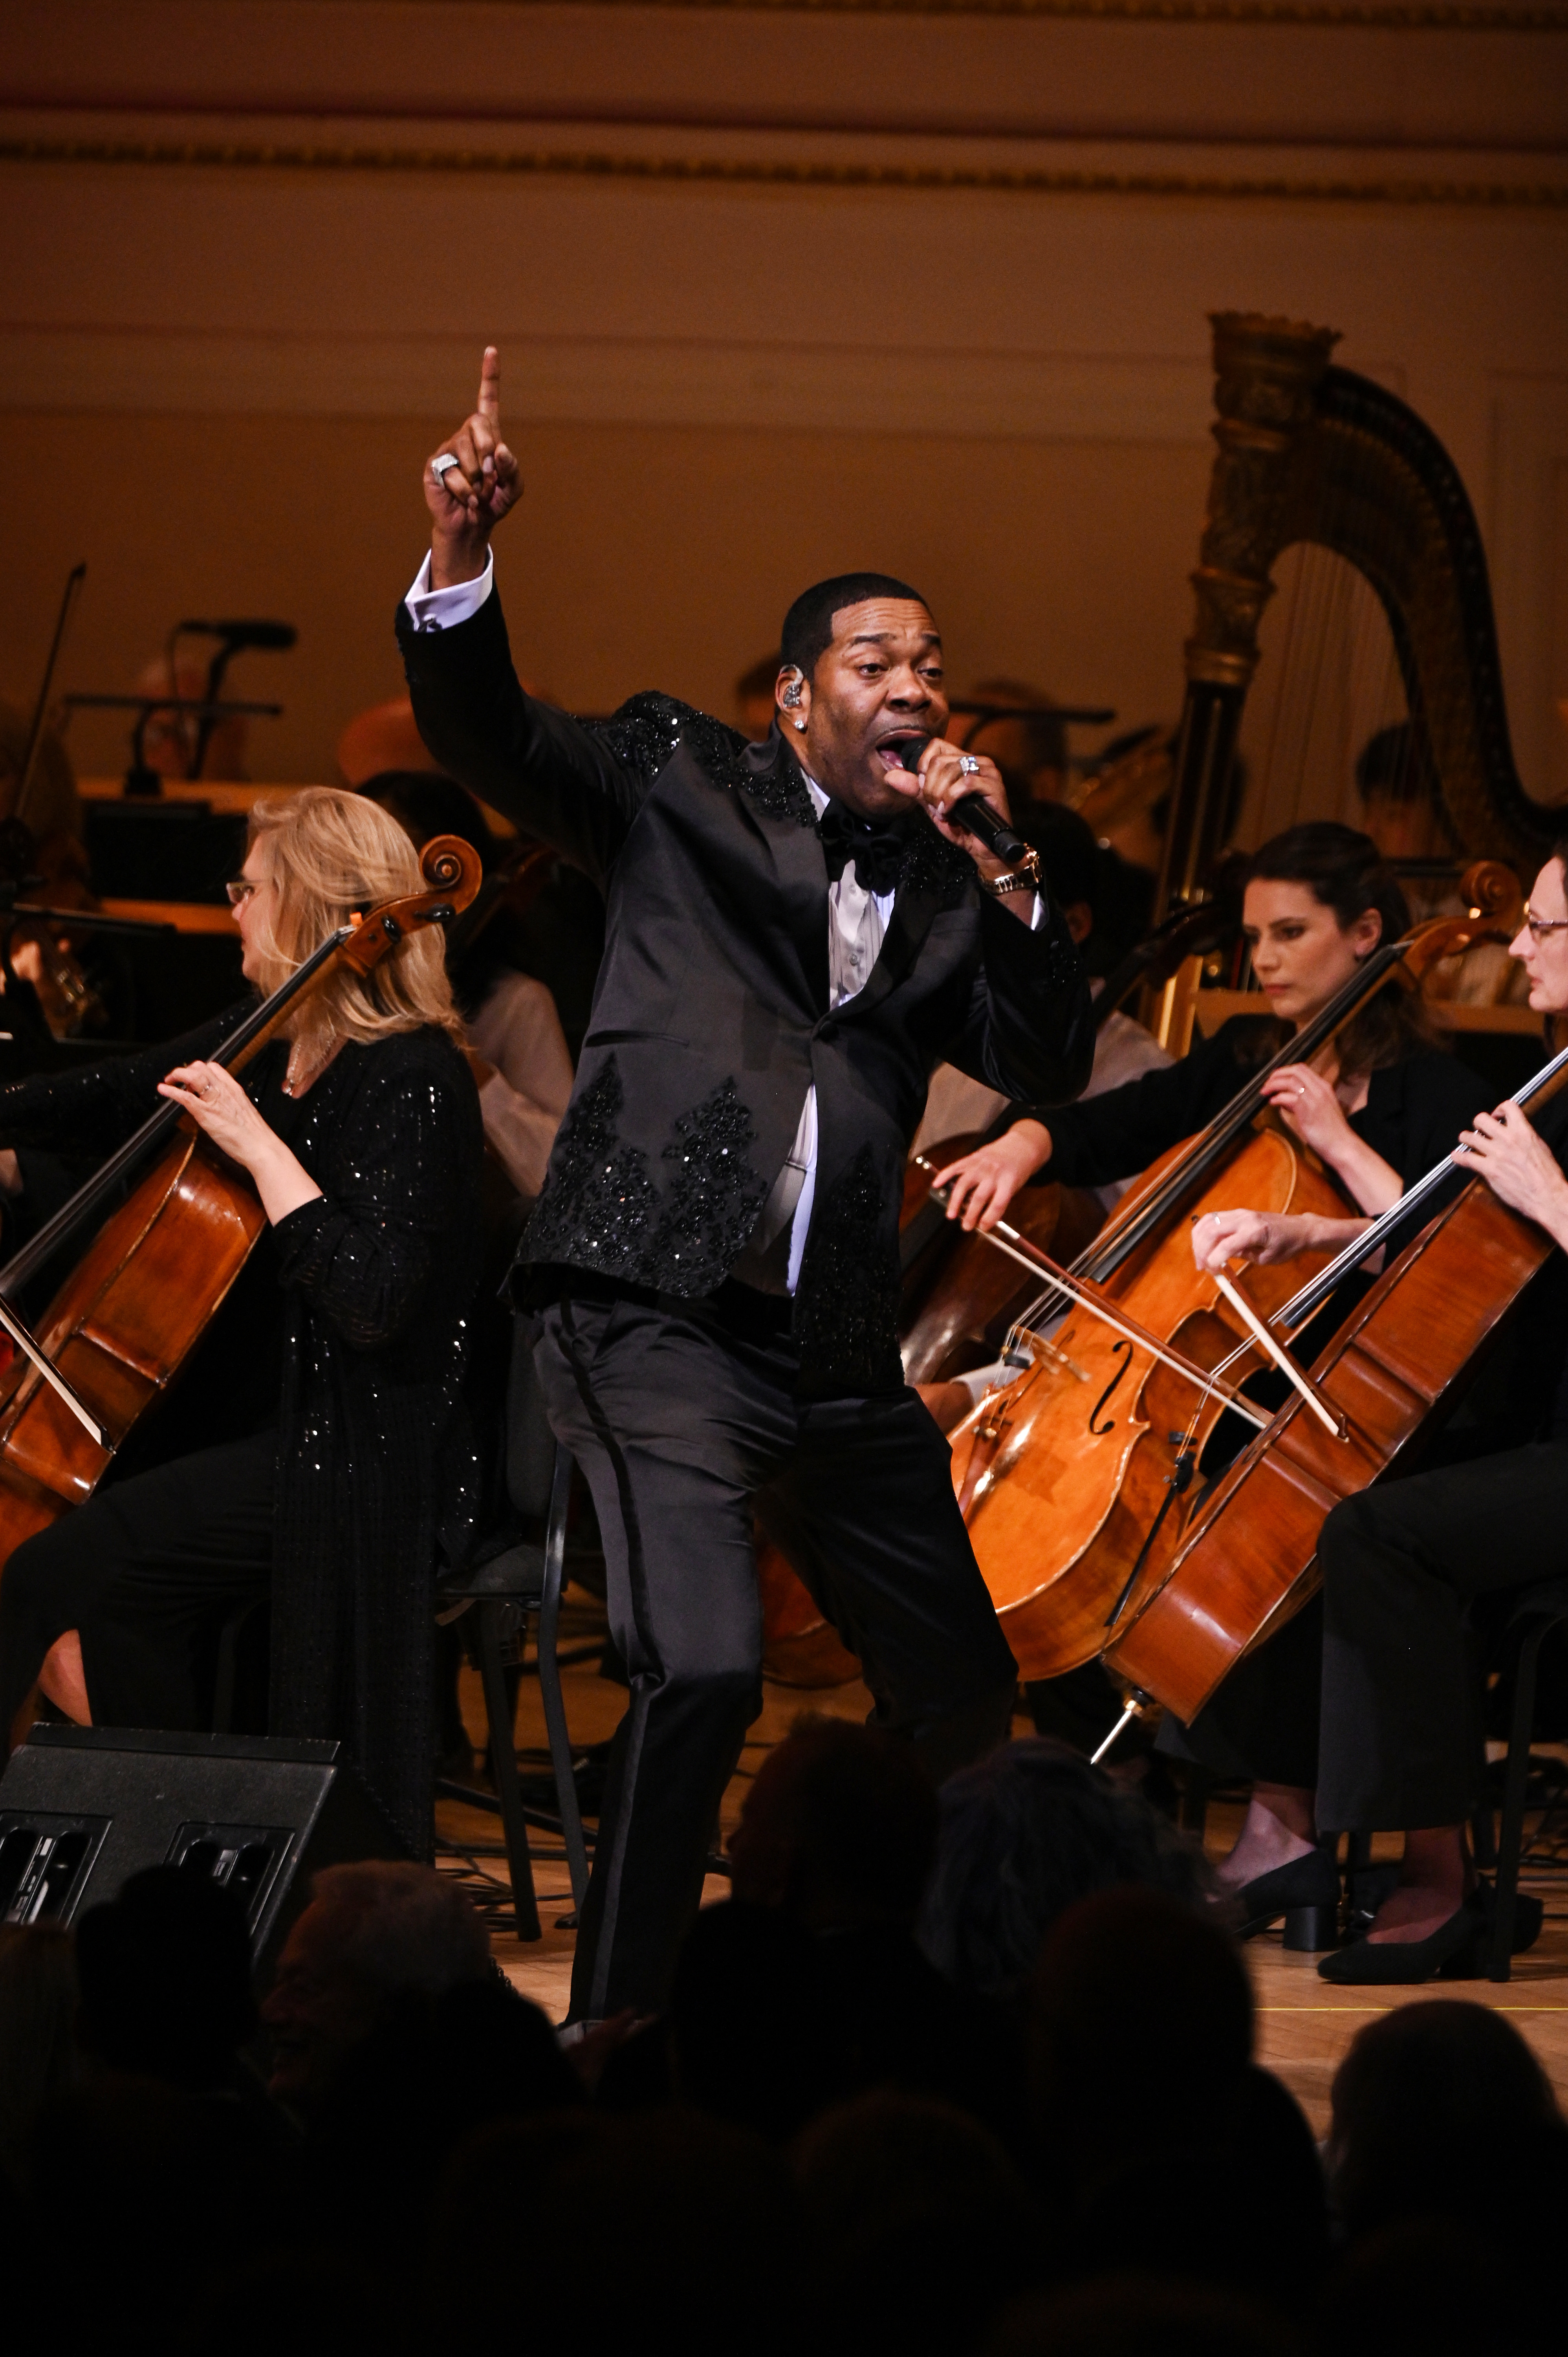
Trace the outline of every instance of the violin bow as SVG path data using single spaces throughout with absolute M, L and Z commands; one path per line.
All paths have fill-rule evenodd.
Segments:
M 59 1373 L 21 1318 L 0 1298 L 0 1326 L 48 1384 L 57 1393 L 96 1444 L 104 1448 L 110 1447 L 110 1437 L 69 1383 Z
M 1211 1273 L 1220 1291 L 1251 1330 L 1255 1339 L 1335 1439 L 1345 1440 L 1349 1437 L 1344 1419 L 1337 1418 L 1317 1390 L 1281 1346 L 1233 1282 L 1221 1270 Z

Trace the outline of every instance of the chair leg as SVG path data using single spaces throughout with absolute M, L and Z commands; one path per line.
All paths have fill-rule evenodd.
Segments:
M 500 1654 L 499 1622 L 503 1603 L 486 1599 L 478 1603 L 480 1664 L 490 1748 L 510 1871 L 517 1934 L 521 1941 L 538 1941 L 542 1933 L 516 1761 L 515 1743 Z
M 1536 1686 L 1538 1656 L 1541 1643 L 1552 1622 L 1542 1617 L 1529 1628 L 1520 1647 L 1517 1670 L 1513 1714 L 1506 1767 L 1504 1803 L 1498 1836 L 1495 1891 L 1495 1919 L 1488 1976 L 1494 1983 L 1509 1980 Z
M 558 1663 L 558 1628 L 563 1583 L 564 1541 L 573 1461 L 565 1447 L 557 1445 L 545 1546 L 545 1565 L 538 1637 L 538 1662 L 542 1699 L 553 1764 L 575 1910 L 580 1914 L 586 1890 L 588 1872 L 585 1840 L 573 1770 L 570 1742 Z
M 1206 1768 L 1196 1762 L 1187 1762 L 1177 1815 L 1178 1830 L 1194 1835 L 1200 1848 L 1204 1841 L 1209 1794 L 1217 1779 Z

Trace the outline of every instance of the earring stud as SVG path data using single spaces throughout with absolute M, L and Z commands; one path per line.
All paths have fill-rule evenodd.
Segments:
M 797 717 L 793 723 L 794 727 L 799 731 L 803 733 L 806 729 L 808 724 L 804 718 Z

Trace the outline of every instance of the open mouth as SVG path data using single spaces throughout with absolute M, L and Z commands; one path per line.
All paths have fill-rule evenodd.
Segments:
M 922 749 L 929 739 L 924 732 L 908 732 L 878 741 L 873 749 L 886 771 L 898 770 L 914 771 Z

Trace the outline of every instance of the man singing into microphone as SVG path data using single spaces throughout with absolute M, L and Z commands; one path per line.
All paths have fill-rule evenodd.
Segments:
M 1093 1057 L 1089 992 L 1068 931 L 1032 862 L 1011 867 L 947 814 L 972 794 L 1008 821 L 999 772 L 946 742 L 940 640 L 925 601 L 901 582 L 865 573 L 817 585 L 784 619 L 775 728 L 761 745 L 661 694 L 639 694 L 606 722 L 583 725 L 528 698 L 514 674 L 489 539 L 522 491 L 516 460 L 499 436 L 498 355 L 486 352 L 478 409 L 425 468 L 433 546 L 397 622 L 420 732 L 444 769 L 586 870 L 607 899 L 607 948 L 575 1086 L 513 1275 L 515 1298 L 537 1317 L 536 1361 L 553 1423 L 590 1481 L 606 1550 L 610 1623 L 630 1676 L 630 1701 L 615 1742 L 574 1973 L 572 2020 L 658 2007 L 699 1893 L 720 1799 L 760 1699 L 761 1621 L 752 1544 L 753 1506 L 794 1535 L 827 1615 L 862 1662 L 879 1724 L 913 1739 L 939 1778 L 1005 1738 L 1016 1675 L 953 1499 L 949 1447 L 903 1378 L 896 1331 L 904 1158 L 939 1060 L 1023 1101 L 1062 1102 L 1083 1086 Z

